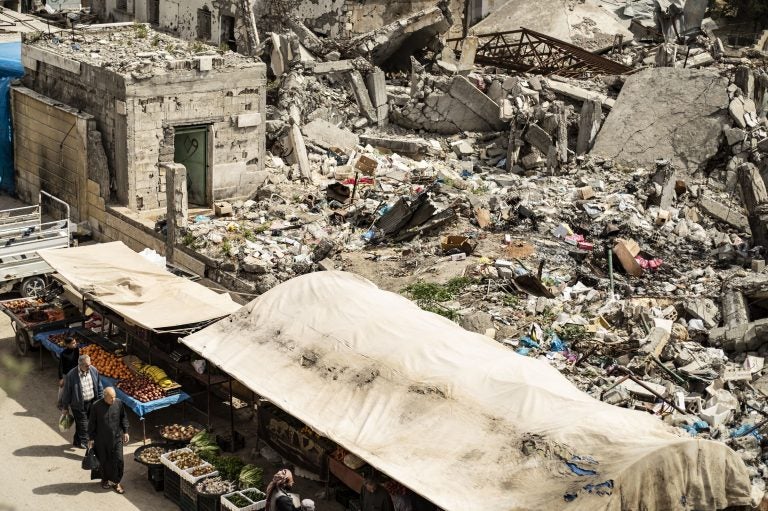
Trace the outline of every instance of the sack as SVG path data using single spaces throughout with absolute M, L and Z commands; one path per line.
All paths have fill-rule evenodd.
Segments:
M 100 469 L 100 464 L 97 458 L 94 449 L 87 449 L 83 460 L 81 466 L 82 470 L 87 470 L 96 471 Z
M 74 418 L 72 414 L 68 411 L 64 411 L 61 415 L 59 421 L 59 429 L 62 433 L 71 428 L 74 423 Z

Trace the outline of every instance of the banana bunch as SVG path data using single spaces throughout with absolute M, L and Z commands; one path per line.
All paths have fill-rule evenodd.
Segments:
M 170 378 L 166 377 L 162 379 L 155 383 L 163 389 L 165 389 L 176 386 L 176 383 L 171 380 Z
M 140 373 L 145 375 L 152 379 L 154 382 L 159 384 L 160 381 L 164 379 L 168 379 L 167 373 L 159 367 L 151 365 L 143 365 L 142 367 L 137 369 Z

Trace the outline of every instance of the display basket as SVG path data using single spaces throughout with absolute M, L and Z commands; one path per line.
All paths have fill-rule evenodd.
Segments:
M 173 502 L 174 504 L 179 505 L 181 480 L 180 475 L 172 471 L 168 466 L 164 466 L 164 484 L 163 486 L 164 496 Z
M 156 467 L 162 465 L 162 461 L 156 464 L 146 462 L 139 458 L 142 452 L 149 448 L 154 447 L 161 447 L 165 450 L 164 454 L 168 452 L 168 444 L 164 443 L 152 443 L 147 445 L 139 446 L 134 453 L 134 460 L 139 463 L 148 467 Z
M 221 509 L 231 511 L 258 511 L 266 508 L 266 499 L 256 502 L 243 495 L 241 491 L 236 491 L 226 494 L 225 494 L 220 497 Z M 243 507 L 238 507 L 227 498 L 236 495 L 237 495 L 249 503 Z
M 217 476 L 219 473 L 211 464 L 206 462 L 200 465 L 184 470 L 181 474 L 182 479 L 194 485 L 198 482 L 206 478 L 211 477 Z M 213 470 L 204 474 L 197 476 L 195 476 L 191 473 L 196 469 L 201 467 L 205 467 L 210 468 Z
M 189 453 L 193 453 L 192 449 L 186 448 L 181 448 L 166 453 L 161 456 L 161 463 L 173 472 L 181 477 L 184 473 L 186 469 L 182 469 L 178 467 L 175 463 L 168 458 L 168 456 L 174 453 L 184 452 Z

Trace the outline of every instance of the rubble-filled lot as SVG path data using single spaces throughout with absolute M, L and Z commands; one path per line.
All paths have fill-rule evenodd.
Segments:
M 432 45 L 442 25 L 434 9 L 345 45 L 321 40 L 293 21 L 293 31 L 272 35 L 262 49 L 274 73 L 269 100 L 267 180 L 252 200 L 217 206 L 218 214 L 194 218 L 183 242 L 216 262 L 216 279 L 237 291 L 259 294 L 298 274 L 336 268 L 360 273 L 386 289 L 405 294 L 425 308 L 493 338 L 524 356 L 545 358 L 582 389 L 600 400 L 653 413 L 685 434 L 725 442 L 739 452 L 751 471 L 755 505 L 762 500 L 767 479 L 768 375 L 764 368 L 768 340 L 768 275 L 765 271 L 768 194 L 763 179 L 768 151 L 765 54 L 754 49 L 724 51 L 721 41 L 700 34 L 686 56 L 670 43 L 627 46 L 612 59 L 644 69 L 627 76 L 595 75 L 581 79 L 521 73 L 474 65 L 471 47 L 460 55 Z M 380 68 L 412 28 L 430 41 L 417 57 L 385 74 Z

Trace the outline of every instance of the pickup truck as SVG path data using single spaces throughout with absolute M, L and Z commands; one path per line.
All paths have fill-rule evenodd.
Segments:
M 69 247 L 71 238 L 70 227 L 70 209 L 67 203 L 41 190 L 37 205 L 0 210 L 0 294 L 18 290 L 23 297 L 37 297 L 43 294 L 48 282 L 48 275 L 54 271 L 37 253 L 41 250 Z M 43 204 L 50 204 L 63 219 L 43 221 Z

